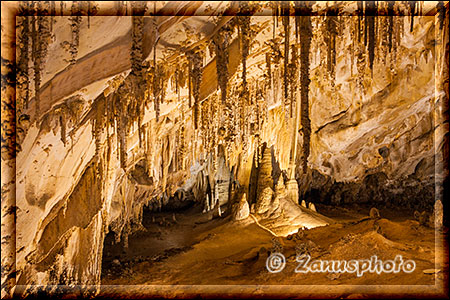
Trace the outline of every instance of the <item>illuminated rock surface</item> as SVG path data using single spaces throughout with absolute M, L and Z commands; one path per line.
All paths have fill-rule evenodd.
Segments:
M 144 211 L 179 210 L 199 204 L 206 219 L 215 224 L 231 214 L 244 231 L 259 232 L 248 240 L 256 245 L 245 259 L 252 259 L 265 242 L 268 232 L 281 236 L 297 233 L 298 229 L 329 225 L 334 230 L 341 228 L 331 218 L 323 216 L 318 203 L 336 206 L 358 203 L 381 207 L 396 205 L 418 210 L 419 223 L 428 224 L 420 212 L 432 210 L 436 199 L 443 200 L 444 163 L 448 156 L 445 134 L 448 130 L 448 18 L 434 17 L 434 4 L 417 4 L 422 16 L 411 17 L 366 17 L 345 15 L 357 9 L 357 2 L 338 3 L 330 7 L 339 11 L 339 16 L 289 17 L 271 17 L 275 9 L 268 1 L 253 4 L 161 1 L 146 6 L 145 17 L 136 16 L 145 8 L 137 4 L 65 3 L 66 16 L 59 17 L 61 8 L 47 3 L 31 4 L 20 3 L 21 9 L 55 10 L 57 17 L 17 17 L 17 150 L 14 169 L 8 141 L 12 133 L 2 128 L 2 222 L 7 222 L 15 199 L 16 231 L 8 234 L 2 224 L 2 251 L 15 238 L 15 261 L 7 250 L 2 252 L 2 294 L 8 290 L 14 260 L 18 284 L 33 290 L 33 285 L 73 284 L 98 286 L 101 282 L 105 237 L 112 232 L 116 243 L 129 247 L 129 236 L 144 229 L 143 220 Z M 9 70 L 2 37 L 2 119 L 5 112 L 6 94 L 11 87 L 3 77 Z M 352 243 L 379 239 L 382 246 L 391 244 L 377 231 L 352 239 Z M 302 9 L 324 11 L 322 3 L 305 8 L 296 2 L 290 6 L 291 14 Z M 160 223 L 182 227 L 183 216 Z M 378 4 L 380 14 L 391 9 L 386 1 Z M 135 17 L 98 16 L 102 14 L 121 15 L 133 11 Z M 404 4 L 394 4 L 398 15 L 408 8 Z M 439 200 L 437 223 L 442 224 L 442 204 Z M 333 252 L 346 253 L 343 245 L 336 245 Z M 15 169 L 15 181 L 3 174 Z M 392 226 L 382 223 L 380 227 L 389 231 Z M 70 11 L 83 16 L 67 17 Z M 251 17 L 234 16 L 240 12 Z

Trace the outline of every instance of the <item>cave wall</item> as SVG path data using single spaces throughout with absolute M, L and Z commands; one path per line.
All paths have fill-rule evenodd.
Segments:
M 203 3 L 167 2 L 146 9 L 146 18 L 104 17 L 93 14 L 139 14 L 139 7 L 94 3 L 90 7 L 68 5 L 55 10 L 82 16 L 27 20 L 29 27 L 36 21 L 38 31 L 51 34 L 42 40 L 23 40 L 26 30 L 23 19 L 18 18 L 17 60 L 41 75 L 19 73 L 16 105 L 17 147 L 9 148 L 7 131 L 2 120 L 2 225 L 7 215 L 16 215 L 15 231 L 2 226 L 2 249 L 12 244 L 12 250 L 2 252 L 2 262 L 10 267 L 2 276 L 2 294 L 4 280 L 11 281 L 14 267 L 17 284 L 35 288 L 34 284 L 99 284 L 103 240 L 108 230 L 114 230 L 118 242 L 139 228 L 144 204 L 157 209 L 166 204 L 179 188 L 194 189 L 194 201 L 205 201 L 206 179 L 213 189 L 225 190 L 230 183 L 244 188 L 234 187 L 231 194 L 219 193 L 219 204 L 238 199 L 235 194 L 247 191 L 249 203 L 256 202 L 258 175 L 265 148 L 271 149 L 270 156 L 289 186 L 298 185 L 298 190 L 287 189 L 295 202 L 297 193 L 314 201 L 344 202 L 401 200 L 430 204 L 441 195 L 444 177 L 445 140 L 448 129 L 448 16 L 415 16 L 410 30 L 411 16 L 393 17 L 393 43 L 385 32 L 390 23 L 388 16 L 377 17 L 377 30 L 364 35 L 364 20 L 356 15 L 301 17 L 273 17 L 271 4 L 255 4 L 247 13 L 254 14 L 249 23 L 233 17 L 242 7 L 235 3 L 219 3 L 214 9 Z M 16 91 L 3 77 L 8 68 L 2 50 L 2 118 L 9 112 L 7 101 Z M 26 57 L 34 43 L 41 45 L 41 62 Z M 305 81 L 309 77 L 308 107 L 304 106 Z M 356 8 L 356 3 L 340 4 L 340 12 Z M 11 230 L 10 241 L 3 240 L 5 230 Z M 420 4 L 428 12 L 436 8 Z M 319 4 L 306 9 L 322 10 Z M 305 122 L 306 108 L 311 128 Z M 292 12 L 303 9 L 294 4 Z M 310 45 L 303 45 L 310 34 Z M 9 46 L 2 38 L 2 49 Z M 397 13 L 402 14 L 403 6 L 399 5 Z M 206 14 L 217 14 L 210 20 Z M 286 42 L 292 50 L 286 51 Z

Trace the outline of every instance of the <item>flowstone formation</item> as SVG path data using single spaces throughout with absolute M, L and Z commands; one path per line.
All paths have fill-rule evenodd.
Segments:
M 416 2 L 311 2 L 307 1 L 153 2 L 107 2 L 77 1 L 60 3 L 19 1 L 2 11 L 2 81 L 2 270 L 2 294 L 11 294 L 17 284 L 23 294 L 56 289 L 58 284 L 94 286 L 89 292 L 95 293 L 99 290 L 104 237 L 110 232 L 114 233 L 115 241 L 126 246 L 129 235 L 142 229 L 143 210 L 158 211 L 196 204 L 213 217 L 225 217 L 231 213 L 237 221 L 249 215 L 277 235 L 287 235 L 296 228 L 323 226 L 333 222 L 315 211 L 315 204 L 322 202 L 334 204 L 376 202 L 384 206 L 393 203 L 418 209 L 418 219 L 442 200 L 448 150 L 448 3 Z M 13 44 L 14 32 L 17 43 L 14 52 L 7 48 Z

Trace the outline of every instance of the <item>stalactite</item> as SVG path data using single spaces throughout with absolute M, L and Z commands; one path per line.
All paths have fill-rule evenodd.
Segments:
M 217 99 L 213 93 L 213 95 L 209 97 L 211 98 L 208 103 L 208 111 L 209 115 L 204 117 L 208 117 L 207 129 L 206 127 L 207 133 L 207 140 L 206 149 L 207 153 L 211 154 L 213 149 L 213 147 L 215 144 L 214 129 L 215 131 L 215 120 L 217 111 L 215 111 L 215 107 L 213 103 L 213 101 L 217 101 Z
M 92 134 L 95 141 L 95 161 L 99 161 L 100 157 L 101 147 L 101 135 L 104 131 L 107 126 L 107 102 L 108 98 L 104 97 L 104 96 L 97 100 L 95 109 L 96 109 L 95 117 L 93 121 L 92 130 Z
M 204 53 L 199 47 L 193 50 L 186 53 L 187 56 L 191 65 L 190 75 L 192 87 L 192 93 L 194 100 L 194 126 L 197 130 L 199 123 L 199 100 L 200 94 L 199 94 L 203 68 L 203 61 Z
M 265 74 L 266 80 L 266 87 L 270 87 L 272 79 L 271 61 L 271 56 L 269 52 L 267 52 L 265 56 L 266 60 L 266 67 L 267 73 Z
M 264 115 L 264 109 L 266 102 L 263 96 L 263 92 L 259 85 L 260 84 L 257 84 L 256 93 L 256 124 L 257 122 L 255 138 L 256 136 L 256 147 L 255 151 L 256 151 L 254 163 L 255 163 L 255 167 L 258 167 L 261 156 L 262 155 L 261 150 L 261 139 L 263 123 L 265 118 Z
M 283 12 L 282 21 L 284 29 L 284 57 L 283 55 L 284 63 L 284 72 L 283 76 L 284 94 L 285 110 L 286 122 L 289 115 L 287 107 L 290 107 L 289 100 L 289 89 L 288 74 L 289 70 L 288 69 L 289 60 L 290 40 L 289 42 L 290 34 L 290 15 L 289 11 L 290 9 L 290 5 L 288 1 L 284 1 L 282 6 Z
M 330 8 L 327 12 L 326 21 L 326 32 L 325 39 L 327 46 L 327 70 L 331 79 L 331 85 L 334 86 L 335 76 L 336 54 L 336 36 L 338 35 L 337 26 L 338 25 L 337 12 L 334 8 Z
M 179 71 L 180 66 L 178 65 L 177 64 L 176 69 L 172 78 L 172 91 L 176 93 L 178 97 L 178 101 L 180 101 L 179 86 Z M 174 90 L 173 88 L 174 86 Z
M 300 21 L 300 58 L 301 62 L 300 67 L 301 97 L 301 120 L 303 136 L 303 158 L 302 165 L 304 174 L 306 174 L 308 156 L 309 158 L 310 148 L 311 122 L 309 116 L 309 95 L 308 97 L 310 80 L 309 75 L 309 61 L 312 33 L 311 16 L 310 18 L 311 9 L 308 3 L 300 2 L 300 7 L 302 14 Z
M 238 19 L 238 26 L 240 38 L 242 58 L 242 75 L 243 95 L 248 101 L 247 80 L 246 76 L 247 70 L 247 58 L 249 53 L 251 33 L 250 22 L 251 20 L 248 1 L 240 1 L 240 7 Z
M 118 141 L 119 143 L 120 161 L 121 168 L 125 170 L 127 163 L 127 144 L 128 122 L 128 116 L 126 112 L 127 102 L 127 98 L 125 92 L 119 89 L 119 93 L 117 98 L 120 103 L 119 119 L 117 131 Z
M 38 118 L 40 111 L 39 103 L 40 104 L 40 62 L 41 61 L 39 48 L 40 46 L 39 37 L 38 32 L 36 26 L 37 16 L 32 16 L 32 56 L 34 68 L 35 102 L 35 113 Z
M 192 105 L 192 79 L 191 72 L 192 74 L 191 68 L 192 70 L 192 64 L 190 60 L 189 59 L 188 68 L 188 101 L 189 99 L 188 107 L 190 108 Z
M 445 19 L 445 17 L 446 9 L 443 1 L 439 1 L 436 7 L 437 9 L 439 22 L 439 26 L 440 30 L 442 30 L 444 25 Z
M 132 44 L 130 53 L 131 67 L 133 73 L 138 74 L 142 71 L 142 63 L 144 58 L 143 55 L 143 44 L 142 46 L 143 33 L 144 19 L 143 15 L 145 11 L 145 7 L 140 7 L 132 3 Z
M 47 55 L 48 47 L 51 41 L 50 18 L 48 18 L 49 12 L 49 3 L 43 2 L 45 3 L 39 3 L 38 5 L 40 12 L 40 14 L 37 21 L 38 23 L 38 27 L 40 38 L 40 45 L 39 49 L 41 58 L 41 62 L 45 59 Z M 40 70 L 44 69 L 41 66 Z
M 216 68 L 218 81 L 218 85 L 221 91 L 221 99 L 222 103 L 225 103 L 227 98 L 227 88 L 229 75 L 228 70 L 228 48 L 231 41 L 231 37 L 233 30 L 232 25 L 226 24 L 228 25 L 223 26 L 213 38 L 213 42 L 215 46 L 216 60 Z
M 18 60 L 18 72 L 16 80 L 17 80 L 18 91 L 16 108 L 18 117 L 21 113 L 21 112 L 24 107 L 28 107 L 29 95 L 29 49 L 30 23 L 29 25 L 30 18 L 28 15 L 30 12 L 30 7 L 28 2 L 20 2 L 20 8 L 18 20 L 21 21 L 20 25 L 21 31 L 18 37 L 18 47 L 20 50 Z
M 52 131 L 54 135 L 57 135 L 59 127 L 60 131 L 60 138 L 65 147 L 67 143 L 67 129 L 70 125 L 73 129 L 74 126 L 80 118 L 83 110 L 85 100 L 79 95 L 74 96 L 70 97 L 59 104 L 54 106 L 51 111 L 48 112 L 42 116 L 42 121 L 39 129 L 45 132 Z M 68 135 L 71 137 L 73 135 Z
M 71 55 L 70 64 L 75 64 L 77 55 L 78 54 L 79 40 L 81 20 L 81 15 L 80 4 L 77 0 L 72 2 L 71 13 L 71 18 L 70 16 L 72 35 L 72 41 L 70 45 L 69 51 Z
M 257 111 L 256 103 L 254 95 L 254 83 L 250 82 L 249 92 L 248 94 L 249 100 L 243 99 L 239 93 L 233 92 L 233 96 L 232 100 L 234 115 L 239 116 L 235 120 L 234 125 L 234 129 L 236 136 L 232 136 L 231 142 L 235 143 L 234 147 L 239 148 L 241 144 L 242 146 L 243 153 L 247 153 L 251 142 L 250 140 L 251 136 L 255 134 L 256 118 L 256 109 Z M 248 156 L 244 155 L 244 160 L 246 160 Z M 246 104 L 248 100 L 250 104 Z
M 410 14 L 411 14 L 410 28 L 410 32 L 414 31 L 413 30 L 414 24 L 414 19 L 416 8 L 417 1 L 408 1 L 409 5 Z
M 204 153 L 208 151 L 208 141 L 209 139 L 208 130 L 211 124 L 210 123 L 211 114 L 210 107 L 210 98 L 207 98 L 199 104 L 199 110 L 201 113 L 200 117 L 201 123 L 202 143 L 203 147 L 202 152 L 205 152 Z
M 247 142 L 246 138 L 247 130 L 246 126 L 248 117 L 246 113 L 246 109 L 248 106 L 248 102 L 247 98 L 249 95 L 248 90 L 244 91 L 246 94 L 244 98 L 241 93 L 241 95 L 236 95 L 236 88 L 233 86 L 231 98 L 232 100 L 230 103 L 232 104 L 234 113 L 232 115 L 233 118 L 231 123 L 232 123 L 234 128 L 237 128 L 237 134 L 240 138 L 243 145 L 244 151 L 247 149 Z M 238 116 L 236 119 L 236 113 Z
M 34 6 L 35 15 L 32 20 L 32 46 L 34 66 L 35 97 L 35 109 L 36 117 L 39 118 L 40 110 L 40 92 L 41 76 L 41 72 L 43 68 L 43 62 L 45 59 L 47 54 L 47 50 L 50 40 L 51 35 L 50 32 L 49 20 L 47 19 L 46 15 L 48 15 L 48 7 L 45 6 L 48 4 L 39 3 L 35 3 Z
M 112 106 L 111 104 L 112 94 L 111 94 L 106 97 L 105 98 L 105 104 L 106 124 L 106 133 L 107 151 L 106 155 L 107 159 L 106 160 L 108 166 L 111 159 L 112 148 L 111 146 L 112 138 L 110 135 L 110 124 L 114 124 L 114 119 L 112 113 L 111 114 Z
M 395 2 L 393 1 L 388 1 L 388 42 L 389 52 L 391 52 L 392 48 L 392 43 L 394 26 L 394 22 L 393 18 L 394 12 L 394 6 Z
M 119 133 L 120 129 L 118 127 L 120 126 L 119 121 L 120 116 L 119 112 L 120 108 L 120 101 L 118 96 L 116 92 L 112 96 L 111 102 L 113 110 L 114 125 L 114 129 L 116 138 L 116 143 L 117 147 L 116 156 L 117 160 L 120 161 L 120 140 Z
M 56 9 L 55 5 L 56 7 L 55 1 L 50 1 L 50 17 L 51 15 L 50 20 L 50 32 L 53 32 L 53 29 L 54 17 L 56 14 Z
M 278 27 L 278 18 L 280 14 L 280 8 L 279 1 L 273 1 L 275 9 L 275 26 Z
M 358 23 L 357 29 L 358 33 L 358 42 L 361 42 L 361 23 L 363 18 L 364 12 L 364 2 L 362 1 L 357 1 L 357 5 Z
M 368 44 L 369 66 L 370 68 L 373 72 L 373 65 L 375 49 L 375 43 L 376 39 L 375 30 L 374 23 L 375 25 L 375 18 L 376 10 L 375 1 L 367 1 L 366 15 L 367 23 L 368 29 L 367 27 L 368 37 Z
M 218 135 L 221 112 L 220 113 L 221 107 L 220 102 L 218 98 L 218 93 L 213 93 L 215 94 L 211 95 L 212 98 L 210 102 L 211 107 L 210 109 L 212 114 L 211 118 L 212 118 L 211 122 L 212 121 L 210 129 L 211 130 L 209 146 L 209 153 L 211 153 L 213 162 L 214 162 L 215 156 L 214 158 L 215 148 L 216 150 L 218 143 L 219 145 Z
M 277 95 L 278 93 L 278 79 L 281 77 L 279 73 L 279 66 L 282 55 L 280 48 L 280 40 L 276 38 L 270 40 L 266 42 L 270 47 L 270 53 L 268 59 L 265 63 L 268 63 L 268 71 L 270 75 L 270 79 L 268 83 L 268 86 L 271 92 L 272 97 L 274 102 L 278 102 L 280 100 Z
M 250 96 L 251 106 L 247 109 L 249 109 L 250 116 L 249 123 L 249 129 L 250 135 L 254 135 L 256 134 L 257 126 L 257 99 L 256 95 L 257 89 L 256 87 L 258 82 L 252 81 L 252 83 L 250 91 Z
M 150 71 L 153 75 L 152 76 L 153 82 L 152 87 L 153 95 L 154 107 L 156 119 L 157 123 L 159 121 L 160 109 L 161 92 L 160 88 L 161 84 L 161 67 L 157 64 L 155 58 L 154 61 Z M 154 52 L 156 49 L 155 47 Z
M 224 134 L 224 141 L 227 153 L 231 150 L 231 145 L 233 141 L 236 137 L 236 132 L 235 121 L 236 116 L 233 111 L 233 101 L 227 101 L 223 107 L 223 111 L 225 116 L 224 129 L 225 133 Z
M 354 71 L 355 51 L 356 45 L 360 44 L 359 43 L 358 38 L 358 34 L 357 30 L 359 22 L 358 18 L 357 17 L 355 22 L 355 18 L 351 18 L 352 21 L 348 28 L 348 35 L 349 33 L 351 37 L 350 50 L 350 56 L 347 58 L 349 59 L 350 71 L 351 76 L 353 79 Z
M 143 41 L 144 15 L 146 8 L 146 2 L 137 2 L 139 3 L 132 2 L 132 44 L 130 52 L 131 70 L 130 78 L 132 87 L 132 105 L 133 111 L 131 112 L 132 118 L 137 120 L 139 143 L 142 146 L 142 137 L 141 122 L 144 116 L 145 92 L 145 88 L 146 86 L 143 71 L 144 71 L 143 64 L 144 57 L 142 40 Z
M 124 79 L 122 76 L 118 76 L 108 83 L 112 88 L 113 92 L 109 95 L 104 97 L 96 102 L 97 115 L 94 123 L 93 134 L 95 137 L 99 137 L 100 133 L 98 130 L 103 131 L 107 120 L 107 124 L 112 124 L 116 133 L 117 153 L 117 157 L 120 161 L 121 168 L 126 170 L 127 162 L 127 140 L 130 129 L 140 117 L 138 105 L 142 105 L 141 101 L 136 98 L 133 88 L 133 82 L 137 79 L 132 76 L 130 76 Z
M 167 76 L 167 72 L 165 67 L 164 64 L 159 64 L 159 66 L 157 70 L 158 71 L 157 74 L 159 78 L 160 100 L 163 104 L 166 98 L 166 91 L 168 79 Z
M 368 33 L 368 20 L 369 20 L 367 12 L 367 4 L 365 0 L 364 2 L 364 9 L 363 7 L 364 13 L 364 46 L 367 47 Z
M 90 29 L 90 23 L 91 7 L 91 1 L 88 1 L 88 6 L 87 15 L 88 29 Z
M 63 111 L 60 116 L 60 120 L 61 134 L 61 140 L 63 143 L 65 147 L 66 144 L 66 121 L 67 123 L 66 116 L 66 115 Z
M 375 58 L 376 56 L 377 61 L 381 62 L 381 65 L 386 65 L 386 61 L 389 51 L 389 20 L 386 13 L 386 9 L 382 6 L 383 7 L 379 7 L 379 14 L 383 16 L 381 18 L 377 18 L 378 22 L 378 30 L 376 36 L 378 36 L 378 42 L 376 48 L 376 53 Z
M 298 49 L 296 45 L 292 45 L 292 51 L 291 49 L 292 57 L 291 62 L 288 67 L 289 71 L 289 85 L 291 90 L 290 93 L 289 105 L 290 107 L 290 118 L 294 117 L 293 116 L 293 109 L 295 105 L 295 101 L 296 97 L 298 82 Z
M 295 32 L 296 40 L 297 44 L 299 42 L 300 24 L 300 1 L 294 1 L 295 26 Z
M 180 168 L 181 170 L 185 170 L 185 166 L 184 162 L 186 154 L 186 150 L 185 131 L 185 124 L 184 117 L 183 115 L 182 120 L 179 132 L 180 136 L 179 141 L 180 141 L 179 152 L 179 157 L 181 164 L 180 163 Z
M 400 46 L 401 42 L 402 37 L 403 39 L 404 29 L 404 22 L 403 18 L 399 17 L 397 19 L 398 28 L 397 26 L 397 42 L 396 49 Z
M 376 37 L 375 40 L 375 47 L 377 47 L 377 41 L 380 39 L 376 38 L 380 36 L 378 34 L 379 32 L 379 19 L 381 18 L 375 17 L 374 20 L 374 36 Z M 378 15 L 378 8 L 377 1 L 374 2 L 375 6 L 375 15 L 379 16 Z

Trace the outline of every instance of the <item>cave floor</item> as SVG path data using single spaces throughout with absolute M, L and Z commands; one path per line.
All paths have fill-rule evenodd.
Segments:
M 256 223 L 252 217 L 239 222 L 233 221 L 228 217 L 210 219 L 207 214 L 202 214 L 200 208 L 193 208 L 181 213 L 175 213 L 176 221 L 173 221 L 172 213 L 154 213 L 150 216 L 144 216 L 143 224 L 146 229 L 129 237 L 129 246 L 126 250 L 119 244 L 111 245 L 112 238 L 106 239 L 104 251 L 102 279 L 102 285 L 226 285 L 230 284 L 300 285 L 429 285 L 444 280 L 444 269 L 448 269 L 448 263 L 441 260 L 435 261 L 435 251 L 445 251 L 440 248 L 435 248 L 435 233 L 434 229 L 423 226 L 413 219 L 409 212 L 401 214 L 399 209 L 388 208 L 380 210 L 381 219 L 371 219 L 367 217 L 370 208 L 358 207 L 335 208 L 331 206 L 317 205 L 318 211 L 336 221 L 335 224 L 301 231 L 288 237 L 275 237 Z M 299 248 L 302 253 L 308 252 L 313 260 L 322 260 L 327 261 L 338 260 L 369 259 L 375 254 L 380 261 L 393 260 L 398 255 L 402 255 L 403 260 L 413 260 L 416 265 L 412 273 L 399 272 L 383 273 L 379 274 L 367 272 L 358 278 L 356 273 L 339 273 L 321 272 L 295 273 L 300 264 L 295 259 Z M 285 268 L 279 273 L 269 273 L 266 267 L 266 261 L 274 244 L 286 258 Z

